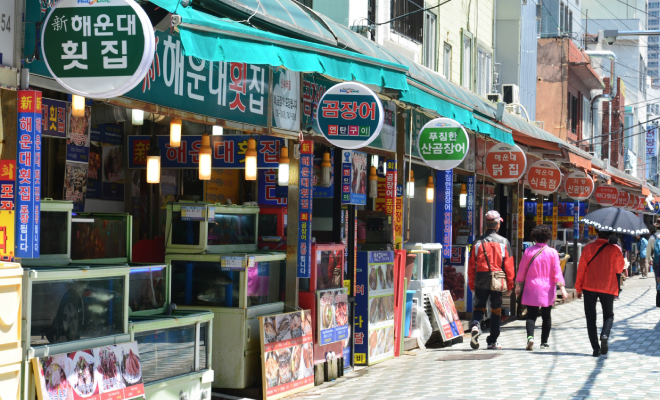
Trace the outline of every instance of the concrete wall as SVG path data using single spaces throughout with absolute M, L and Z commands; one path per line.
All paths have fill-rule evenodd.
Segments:
M 543 121 L 545 130 L 562 139 L 567 141 L 565 125 L 566 111 L 566 99 L 568 76 L 567 64 L 563 61 L 567 58 L 568 48 L 567 39 L 539 39 L 537 51 L 538 58 L 537 71 L 537 93 L 544 93 L 536 98 L 536 120 Z

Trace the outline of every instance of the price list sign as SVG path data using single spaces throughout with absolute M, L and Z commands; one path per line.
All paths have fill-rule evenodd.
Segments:
M 298 246 L 297 257 L 298 261 L 297 274 L 298 278 L 311 278 L 311 255 L 312 215 L 313 172 L 313 141 L 303 140 L 300 145 L 299 190 L 299 213 Z

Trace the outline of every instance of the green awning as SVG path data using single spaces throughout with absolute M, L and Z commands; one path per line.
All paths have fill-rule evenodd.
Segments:
M 177 0 L 152 0 L 153 3 L 181 17 L 182 22 L 179 26 L 180 35 L 185 55 L 216 62 L 240 62 L 254 64 L 265 64 L 277 67 L 281 66 L 293 71 L 306 72 L 318 72 L 340 80 L 361 82 L 367 84 L 398 90 L 407 90 L 406 72 L 408 68 L 402 65 L 353 52 L 315 43 L 294 39 L 246 26 L 240 23 L 218 18 L 192 8 L 179 6 Z
M 488 136 L 500 142 L 515 145 L 511 133 L 476 118 L 470 110 L 440 98 L 440 92 L 437 97 L 426 91 L 409 84 L 409 89 L 402 92 L 400 100 L 406 102 L 437 112 L 440 116 L 453 119 L 457 121 L 468 128 Z M 429 91 L 434 91 L 430 87 Z

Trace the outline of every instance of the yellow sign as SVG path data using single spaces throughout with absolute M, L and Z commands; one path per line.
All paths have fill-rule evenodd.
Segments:
M 542 219 L 543 213 L 543 205 L 544 204 L 541 203 L 537 204 L 537 205 L 536 224 L 539 225 L 543 224 L 543 217 Z
M 8 210 L 2 210 L 0 213 L 0 261 L 12 262 L 14 258 L 15 234 L 15 216 L 14 211 Z
M 366 353 L 356 353 L 354 356 L 354 363 L 357 364 L 366 364 Z
M 237 204 L 239 199 L 239 174 L 240 170 L 236 169 L 213 169 L 212 171 L 211 180 L 206 181 L 206 201 L 214 203 L 226 203 L 226 200 L 231 200 L 233 204 Z
M 520 198 L 522 199 L 519 199 L 518 210 L 518 239 L 523 239 L 524 237 L 524 199 Z
M 552 225 L 552 229 L 553 239 L 557 239 L 558 219 L 558 207 L 553 207 Z
M 350 280 L 344 280 L 343 283 L 343 287 L 347 289 L 347 295 L 351 296 L 351 285 Z
M 401 196 L 396 196 L 395 217 L 394 223 L 395 239 L 395 244 L 399 250 L 403 241 L 403 197 Z

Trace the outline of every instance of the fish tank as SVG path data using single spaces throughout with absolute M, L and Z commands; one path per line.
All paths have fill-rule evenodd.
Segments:
M 75 264 L 109 264 L 126 263 L 130 261 L 132 248 L 132 216 L 127 213 L 76 213 L 71 220 L 71 262 Z
M 149 315 L 163 313 L 169 301 L 168 279 L 168 270 L 166 265 L 139 265 L 133 264 L 130 266 L 129 283 L 129 311 L 131 316 Z
M 68 265 L 71 261 L 71 256 L 70 251 L 71 245 L 70 240 L 71 236 L 73 203 L 69 201 L 60 201 L 49 199 L 44 199 L 41 201 L 40 220 L 41 226 L 48 229 L 40 229 L 40 254 L 39 258 L 28 258 L 20 259 L 20 263 L 24 266 L 63 266 Z
M 222 359 L 213 358 L 214 387 L 240 389 L 261 385 L 260 335 L 258 317 L 283 312 L 286 295 L 286 253 L 261 253 L 189 254 L 168 254 L 165 259 L 171 275 L 171 300 L 180 311 L 199 311 L 208 310 L 213 313 L 213 335 L 214 353 L 222 355 Z
M 288 207 L 274 207 L 260 207 L 259 218 L 258 222 L 259 228 L 258 246 L 260 249 L 267 248 L 270 250 L 277 250 L 286 251 L 286 240 L 288 223 L 287 219 Z
M 183 253 L 201 253 L 206 252 L 223 253 L 253 251 L 257 250 L 258 219 L 259 207 L 234 205 L 230 206 L 197 202 L 180 202 L 167 204 L 166 254 Z

